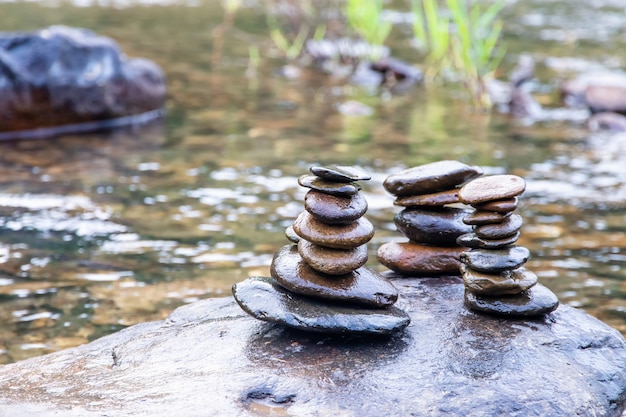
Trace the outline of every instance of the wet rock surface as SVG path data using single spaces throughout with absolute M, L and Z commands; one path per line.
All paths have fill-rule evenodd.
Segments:
M 112 39 L 97 35 L 89 30 L 62 26 L 53 26 L 38 31 L 26 33 L 0 33 L 0 131 L 25 131 L 40 129 L 39 135 L 54 134 L 55 126 L 84 124 L 75 127 L 75 131 L 95 129 L 106 124 L 85 124 L 90 122 L 102 121 L 141 114 L 163 108 L 166 96 L 166 86 L 162 71 L 155 63 L 142 59 L 127 59 Z M 35 131 L 29 137 L 37 137 Z
M 231 416 L 281 415 L 308 416 L 338 415 L 367 417 L 380 416 L 383 409 L 398 415 L 473 417 L 489 415 L 524 416 L 620 416 L 626 392 L 626 342 L 618 332 L 581 311 L 562 305 L 550 314 L 537 318 L 504 319 L 475 312 L 463 308 L 464 287 L 459 277 L 442 278 L 392 279 L 402 293 L 397 305 L 408 311 L 413 323 L 403 331 L 386 338 L 363 339 L 302 332 L 255 320 L 243 312 L 231 298 L 202 300 L 175 310 L 167 320 L 137 325 L 82 346 L 0 367 L 0 411 L 11 417 L 93 416 L 114 415 L 118 417 Z

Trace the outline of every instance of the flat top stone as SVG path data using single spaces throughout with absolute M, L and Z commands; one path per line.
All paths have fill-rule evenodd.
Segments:
M 467 204 L 478 204 L 493 200 L 499 200 L 511 198 L 519 195 L 524 192 L 526 186 L 524 178 L 514 175 L 493 175 L 478 178 L 464 185 L 459 192 L 459 197 L 461 201 Z
M 383 183 L 384 188 L 390 193 L 397 196 L 402 196 L 433 193 L 453 188 L 481 175 L 484 171 L 479 167 L 467 165 L 458 161 L 450 160 L 444 160 L 418 166 L 388 176 Z
M 361 186 L 359 184 L 352 182 L 341 182 L 328 180 L 312 175 L 304 175 L 298 178 L 298 184 L 303 187 L 310 188 L 324 193 L 342 196 L 351 196 L 357 193 L 361 190 Z
M 314 166 L 310 168 L 310 172 L 316 176 L 323 178 L 330 181 L 348 182 L 362 180 L 371 180 L 371 175 L 358 167 L 350 166 L 340 166 L 330 165 L 328 166 Z
M 580 310 L 562 304 L 551 314 L 531 319 L 509 319 L 473 312 L 464 307 L 464 287 L 460 277 L 412 278 L 393 279 L 401 294 L 397 306 L 407 312 L 413 322 L 403 331 L 387 337 L 361 339 L 304 332 L 256 320 L 244 312 L 231 297 L 204 299 L 176 309 L 167 320 L 138 324 L 84 345 L 0 367 L 0 414 L 12 417 L 101 417 L 106 414 L 117 417 L 249 417 L 262 415 L 376 417 L 387 414 L 419 417 L 550 416 L 621 416 L 626 396 L 626 341 L 617 331 Z

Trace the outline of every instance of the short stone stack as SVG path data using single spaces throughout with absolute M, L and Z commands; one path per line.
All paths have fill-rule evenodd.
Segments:
M 384 181 L 384 188 L 396 197 L 394 204 L 405 208 L 395 216 L 394 221 L 398 231 L 408 238 L 408 242 L 391 242 L 381 245 L 377 253 L 378 260 L 389 269 L 402 274 L 414 276 L 419 275 L 436 276 L 440 275 L 459 274 L 460 263 L 459 258 L 465 248 L 458 245 L 456 241 L 459 236 L 471 232 L 471 227 L 461 220 L 469 213 L 467 209 L 449 206 L 460 202 L 458 194 L 460 185 L 481 175 L 483 171 L 478 167 L 473 167 L 457 161 L 447 160 L 414 167 L 390 176 Z
M 525 182 L 521 177 L 513 175 L 493 175 L 476 179 L 463 186 L 459 192 L 459 197 L 462 202 L 470 205 L 476 210 L 462 220 L 473 227 L 473 232 L 458 237 L 458 243 L 471 249 L 461 254 L 461 270 L 465 286 L 465 304 L 472 310 L 508 316 L 534 316 L 546 314 L 554 310 L 558 305 L 558 298 L 547 288 L 537 283 L 537 275 L 523 267 L 531 255 L 526 247 L 516 245 L 523 222 L 522 217 L 513 213 L 518 205 L 518 196 L 525 191 Z
M 337 166 L 311 167 L 311 174 L 299 177 L 298 184 L 311 190 L 305 195 L 305 209 L 286 232 L 287 238 L 295 244 L 283 246 L 275 255 L 270 268 L 271 278 L 254 277 L 233 286 L 233 293 L 240 306 L 253 317 L 305 330 L 332 333 L 361 334 L 388 334 L 402 329 L 409 324 L 409 319 L 405 312 L 393 306 L 398 296 L 397 289 L 385 278 L 364 266 L 368 258 L 366 243 L 375 235 L 373 225 L 363 216 L 367 209 L 367 202 L 360 193 L 361 187 L 356 181 L 369 180 L 370 175 L 355 167 Z

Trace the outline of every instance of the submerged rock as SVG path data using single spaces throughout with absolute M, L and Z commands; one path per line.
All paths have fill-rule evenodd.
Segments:
M 363 339 L 302 332 L 253 319 L 241 310 L 231 298 L 202 300 L 176 309 L 167 320 L 136 325 L 85 345 L 0 367 L 0 414 L 13 417 L 99 417 L 106 415 L 141 417 L 203 416 L 242 417 L 263 415 L 372 417 L 381 415 L 473 417 L 486 416 L 620 416 L 626 396 L 626 340 L 614 329 L 581 311 L 562 304 L 548 316 L 532 319 L 504 319 L 471 311 L 463 307 L 464 287 L 460 278 L 404 278 L 393 281 L 401 291 L 398 307 L 407 309 L 413 324 L 393 336 Z

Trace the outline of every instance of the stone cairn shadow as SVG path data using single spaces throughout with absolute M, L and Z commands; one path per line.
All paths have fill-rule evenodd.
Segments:
M 406 327 L 410 320 L 405 312 L 393 306 L 398 296 L 397 290 L 385 277 L 363 266 L 368 260 L 367 243 L 374 235 L 373 225 L 363 216 L 367 209 L 367 202 L 360 193 L 361 187 L 356 181 L 370 180 L 371 176 L 358 168 L 345 166 L 318 166 L 310 168 L 311 174 L 300 177 L 298 183 L 302 186 L 310 189 L 305 196 L 305 209 L 286 231 L 287 238 L 293 243 L 283 247 L 274 256 L 270 270 L 271 277 L 252 277 L 233 286 L 234 297 L 245 312 L 258 319 L 308 331 L 356 335 L 361 334 L 390 334 Z

